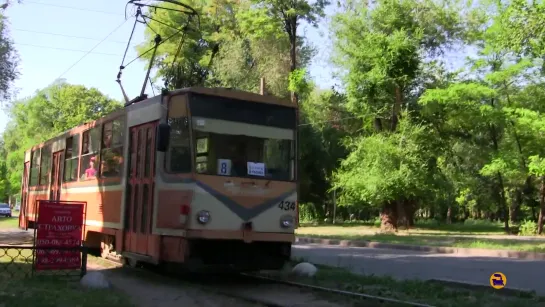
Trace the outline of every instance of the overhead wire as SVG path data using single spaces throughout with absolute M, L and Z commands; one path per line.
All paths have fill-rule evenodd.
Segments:
M 155 96 L 154 85 L 151 79 L 151 77 L 148 77 L 151 87 L 154 97 Z
M 55 80 L 59 79 L 67 73 L 72 69 L 87 56 L 91 54 L 115 55 L 103 53 L 95 52 L 93 51 L 104 42 L 128 21 L 125 14 L 125 18 L 124 21 L 116 27 L 107 35 L 102 39 L 88 51 L 78 50 L 66 48 L 54 47 L 42 46 L 30 44 L 18 44 L 21 45 L 25 45 L 34 47 L 51 48 L 51 49 L 64 50 L 76 52 L 85 52 L 85 54 L 81 57 L 56 78 Z M 70 9 L 88 12 L 93 12 L 124 16 L 121 14 L 111 12 L 88 9 L 51 4 L 32 1 L 25 1 L 25 3 L 29 3 L 47 6 L 57 7 Z M 83 37 L 78 37 L 67 35 L 52 33 L 42 32 L 42 34 L 48 34 L 69 37 L 85 39 L 90 39 L 94 40 L 96 39 Z M 134 32 L 134 25 L 131 34 L 131 39 Z M 40 32 L 36 31 L 26 30 L 28 32 Z M 129 46 L 128 44 L 124 57 L 125 56 Z M 152 0 L 148 0 L 147 3 L 153 2 Z M 25 31 L 25 30 L 18 29 L 21 31 Z M 128 43 L 130 44 L 130 39 Z
M 151 51 L 156 47 L 152 47 L 150 48 L 139 55 L 124 66 L 125 67 L 126 67 L 135 61 Z M 186 26 L 185 26 L 181 28 L 176 32 L 160 42 L 158 45 L 159 46 L 178 34 L 186 28 Z
M 145 15 L 141 15 L 143 20 L 143 21 L 149 29 L 157 35 L 158 35 L 157 31 L 154 30 L 149 24 L 146 20 Z
M 47 46 L 23 43 L 13 43 L 16 45 L 33 47 L 58 50 L 64 51 L 79 52 L 93 54 L 101 55 L 116 56 L 121 56 L 121 54 L 106 53 L 98 52 L 90 52 L 86 50 L 82 50 L 66 48 L 61 47 Z
M 139 98 L 143 97 L 146 84 L 149 81 L 154 92 L 152 80 L 149 75 L 151 71 L 153 63 L 158 47 L 183 31 L 182 37 L 180 45 L 184 42 L 185 38 L 185 34 L 191 20 L 191 16 L 196 15 L 198 18 L 198 13 L 193 8 L 175 0 L 162 0 L 162 1 L 182 6 L 191 12 L 180 10 L 172 9 L 150 5 L 151 1 L 150 0 L 145 3 L 137 3 L 138 0 L 129 0 L 125 7 L 125 13 L 127 10 L 127 6 L 132 3 L 137 9 L 135 17 L 135 22 L 133 27 L 133 33 L 137 22 L 145 24 L 150 30 L 156 34 L 154 41 L 155 42 L 154 46 L 143 52 L 126 64 L 124 64 L 127 53 L 128 47 L 125 51 L 117 76 L 117 81 L 120 85 L 122 73 L 125 68 L 151 51 L 153 51 L 153 54 L 151 58 L 145 80 Z M 158 9 L 162 9 L 176 11 L 190 15 L 189 16 L 187 22 L 182 28 L 178 29 L 173 26 L 154 19 L 142 13 L 141 7 L 146 7 Z M 164 39 L 151 26 L 146 19 L 154 20 L 159 23 L 170 27 L 176 30 L 173 34 Z M 176 60 L 182 46 L 179 46 L 174 59 Z M 129 45 L 132 39 L 132 33 L 127 44 Z M 165 89 L 168 84 L 168 80 L 165 80 Z M 138 17 L 143 17 L 141 22 Z
M 149 19 L 166 26 L 177 30 L 177 29 L 179 29 L 174 26 L 153 18 L 147 15 L 142 14 L 143 19 L 145 20 L 145 18 Z M 188 22 L 190 21 L 188 18 Z
M 91 52 L 95 49 L 107 39 L 120 28 L 126 23 L 128 19 L 125 19 L 124 21 L 115 28 L 103 39 L 92 48 L 79 59 L 61 74 L 57 79 L 61 78 L 62 76 L 68 72 L 82 60 Z
M 171 64 L 171 65 L 170 69 L 172 70 L 176 62 L 178 56 L 180 52 L 185 41 L 185 39 L 187 31 L 186 31 L 188 27 L 191 20 L 191 17 L 189 17 L 187 22 L 184 28 L 181 39 L 179 44 L 175 55 Z M 166 78 L 164 81 L 164 85 L 165 89 L 168 88 L 168 81 Z
M 158 35 L 156 31 L 152 28 L 146 20 L 146 18 L 172 28 L 176 30 L 174 34 L 171 35 L 165 39 L 160 41 L 156 46 L 150 48 L 139 55 L 121 68 L 122 69 L 126 67 L 135 61 L 156 48 L 181 32 L 184 31 L 182 37 L 181 44 L 183 44 L 185 37 L 185 30 L 187 30 L 191 20 L 191 16 L 195 15 L 199 18 L 198 14 L 194 9 L 189 6 L 185 4 L 174 1 L 164 0 L 166 2 L 177 4 L 191 11 L 190 12 L 167 8 L 168 7 L 161 7 L 150 5 L 151 1 L 147 1 L 145 4 L 135 3 L 136 0 L 130 0 L 127 4 L 132 4 L 138 7 L 136 18 L 141 16 L 145 23 L 154 33 Z M 181 12 L 190 15 L 185 25 L 181 28 L 177 28 L 173 26 L 141 13 L 140 7 L 146 6 L 151 8 L 160 9 L 171 10 Z M 176 54 L 175 58 L 178 56 Z
M 25 32 L 39 34 L 57 36 L 63 37 L 80 39 L 91 40 L 99 41 L 100 39 L 101 38 L 96 38 L 81 36 L 77 36 L 65 34 L 49 32 L 38 31 L 25 29 L 15 28 L 10 29 L 13 31 Z M 120 43 L 124 44 L 127 43 L 123 41 L 111 40 L 107 40 L 107 41 L 116 43 Z
M 92 12 L 106 14 L 112 15 L 123 16 L 123 14 L 112 12 L 98 10 L 81 8 L 74 7 L 61 5 L 46 3 L 31 1 L 29 1 L 25 0 L 24 3 L 27 4 L 27 3 L 40 5 L 54 7 L 76 10 L 88 12 Z
M 138 15 L 142 14 L 141 13 L 140 8 L 138 8 L 136 14 L 135 22 L 134 22 L 129 39 L 127 42 L 126 48 L 124 53 L 120 67 L 120 72 L 121 74 L 121 71 L 124 67 L 124 63 L 128 50 L 131 41 L 135 31 L 136 25 L 138 22 Z M 118 79 L 120 78 L 120 75 L 119 74 Z

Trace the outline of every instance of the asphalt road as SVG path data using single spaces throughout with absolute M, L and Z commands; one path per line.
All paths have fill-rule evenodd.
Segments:
M 396 278 L 405 279 L 447 279 L 489 285 L 490 275 L 495 272 L 502 272 L 507 278 L 506 288 L 514 288 L 534 290 L 541 295 L 545 295 L 545 273 L 545 261 L 502 258 L 465 256 L 446 254 L 440 254 L 410 251 L 351 247 L 328 246 L 310 244 L 306 245 L 293 245 L 292 250 L 292 256 L 302 258 L 313 263 L 347 268 L 355 273 L 382 275 L 389 275 Z

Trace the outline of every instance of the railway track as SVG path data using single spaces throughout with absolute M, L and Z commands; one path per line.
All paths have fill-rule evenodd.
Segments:
M 273 307 L 311 307 L 322 307 L 359 306 L 371 306 L 392 307 L 397 306 L 434 307 L 431 305 L 366 294 L 323 287 L 262 276 L 249 273 L 245 273 L 226 275 L 212 275 L 184 278 L 175 273 L 161 271 L 154 267 L 134 267 L 133 269 L 182 282 L 194 287 L 196 284 L 201 289 L 215 293 L 239 299 L 262 306 Z M 122 262 L 116 259 L 100 259 L 118 266 L 123 266 Z M 330 299 L 316 299 L 317 294 L 329 295 Z M 345 301 L 345 303 L 332 303 L 335 301 Z M 331 299 L 333 295 L 337 299 Z

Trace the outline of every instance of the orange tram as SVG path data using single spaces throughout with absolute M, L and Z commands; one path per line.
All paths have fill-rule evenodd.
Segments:
M 24 229 L 33 228 L 36 215 L 35 208 L 36 200 L 87 201 L 84 240 L 86 247 L 100 249 L 103 257 L 121 259 L 130 265 L 142 262 L 157 264 L 175 264 L 194 271 L 222 267 L 239 270 L 278 269 L 290 258 L 295 229 L 298 224 L 297 188 L 297 106 L 276 97 L 220 88 L 185 88 L 135 102 L 129 102 L 121 109 L 92 122 L 75 127 L 25 152 L 21 208 L 19 226 Z

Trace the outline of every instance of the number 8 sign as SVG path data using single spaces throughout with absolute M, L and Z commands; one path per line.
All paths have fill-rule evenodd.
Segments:
M 227 176 L 231 174 L 231 160 L 227 159 L 218 159 L 217 174 L 220 175 Z

